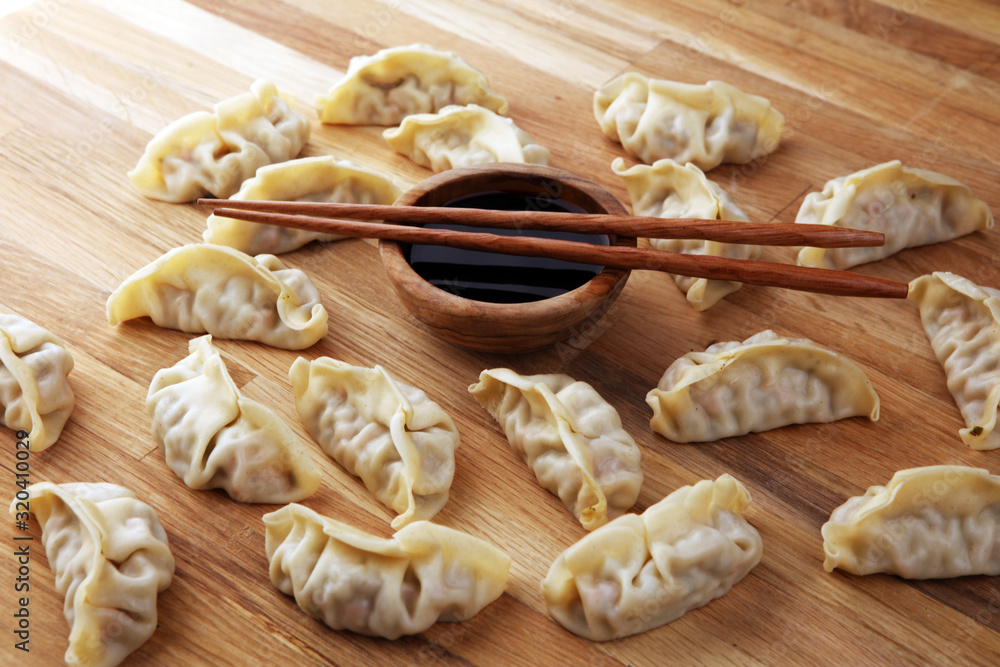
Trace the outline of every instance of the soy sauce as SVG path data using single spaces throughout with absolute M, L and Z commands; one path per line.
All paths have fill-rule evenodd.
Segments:
M 434 286 L 467 299 L 497 303 L 521 303 L 537 301 L 566 293 L 586 283 L 601 271 L 604 267 L 589 264 L 537 257 L 525 257 L 478 251 L 471 251 L 439 246 L 414 244 L 403 251 L 406 260 L 418 274 Z M 542 210 L 579 213 L 586 213 L 583 209 L 568 201 L 545 196 L 508 192 L 487 192 L 464 196 L 447 202 L 444 206 L 500 210 Z M 502 229 L 473 226 L 430 224 L 427 228 L 482 232 L 510 236 L 525 236 L 576 241 L 608 246 L 609 236 L 555 231 Z

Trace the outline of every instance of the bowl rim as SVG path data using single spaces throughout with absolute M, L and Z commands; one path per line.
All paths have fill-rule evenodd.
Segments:
M 379 248 L 383 264 L 397 290 L 403 296 L 426 305 L 435 311 L 460 316 L 474 308 L 479 318 L 502 319 L 508 322 L 528 321 L 536 323 L 542 318 L 551 318 L 555 323 L 576 312 L 587 302 L 600 303 L 622 287 L 630 271 L 605 267 L 592 278 L 577 288 L 549 298 L 528 302 L 500 303 L 474 300 L 459 296 L 433 285 L 420 276 L 405 259 L 401 243 L 380 239 Z M 545 165 L 513 163 L 493 163 L 455 168 L 438 173 L 420 182 L 402 194 L 393 205 L 408 206 L 435 199 L 435 194 L 447 190 L 462 190 L 462 185 L 475 184 L 471 190 L 439 196 L 431 205 L 439 205 L 465 195 L 497 190 L 514 192 L 530 190 L 534 183 L 553 198 L 560 198 L 567 186 L 592 201 L 598 210 L 591 211 L 586 205 L 581 207 L 590 212 L 603 212 L 619 215 L 628 215 L 624 206 L 604 188 L 569 171 Z M 615 245 L 636 246 L 636 238 L 616 237 Z M 480 185 L 485 176 L 494 180 L 487 189 Z

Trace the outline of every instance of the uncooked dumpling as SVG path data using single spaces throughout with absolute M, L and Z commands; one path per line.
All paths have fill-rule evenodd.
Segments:
M 128 173 L 130 181 L 144 196 L 170 202 L 186 202 L 208 195 L 224 199 L 236 192 L 243 181 L 253 176 L 259 167 L 295 158 L 309 138 L 310 126 L 306 118 L 291 108 L 292 98 L 278 91 L 271 81 L 259 80 L 252 84 L 250 92 L 219 102 L 213 112 L 198 111 L 176 120 L 154 136 L 134 169 Z
M 698 85 L 649 78 L 634 72 L 627 72 L 596 91 L 594 98 L 594 114 L 605 136 L 620 143 L 629 154 L 650 165 L 660 159 L 671 159 L 682 164 L 689 162 L 706 171 L 724 163 L 745 163 L 774 151 L 779 145 L 784 119 L 765 98 L 746 93 L 727 83 L 712 81 Z
M 465 106 L 450 105 L 433 114 L 417 114 L 406 116 L 399 127 L 385 130 L 383 136 L 390 148 L 408 157 L 416 163 L 438 172 L 459 167 L 488 163 L 531 163 L 547 165 L 550 157 L 549 150 L 535 143 L 530 136 L 510 120 L 478 105 Z
M 946 241 L 993 226 L 993 215 L 986 203 L 974 195 L 968 186 L 946 175 L 927 170 L 904 167 L 896 160 L 828 181 L 821 192 L 809 193 L 803 202 L 796 218 L 797 223 L 826 225 L 882 232 L 885 236 L 884 246 L 849 248 L 827 248 L 805 247 L 798 253 L 798 265 L 834 269 L 844 269 L 885 258 L 903 249 Z
M 262 517 L 266 527 L 266 551 L 272 583 L 284 594 L 293 596 L 303 612 L 336 630 L 347 630 L 388 639 L 420 633 L 439 621 L 461 621 L 469 619 L 503 594 L 512 560 L 497 548 L 471 535 L 426 521 L 417 521 L 402 528 L 391 539 L 379 538 L 295 503 Z
M 4 425 L 16 432 L 23 431 L 28 434 L 25 439 L 18 436 L 18 440 L 29 440 L 30 451 L 42 451 L 54 443 L 59 437 L 73 409 L 75 400 L 67 379 L 74 366 L 73 358 L 60 339 L 47 330 L 25 318 L 10 314 L 0 314 L 0 416 Z
M 261 167 L 254 177 L 244 182 L 239 191 L 230 198 L 234 200 L 261 200 L 325 202 L 392 205 L 402 192 L 391 181 L 375 172 L 329 156 L 316 156 Z M 288 253 L 314 240 L 322 242 L 346 238 L 338 235 L 234 219 L 212 214 L 207 218 L 207 228 L 203 235 L 204 242 L 228 246 L 251 255 Z
M 913 579 L 943 578 L 981 574 L 1000 575 L 1000 476 L 990 474 L 987 470 L 953 465 L 940 465 L 897 471 L 886 486 L 870 486 L 864 495 L 853 497 L 836 509 L 822 528 L 825 555 L 824 568 L 828 571 L 838 568 L 857 575 L 883 572 Z
M 634 215 L 684 219 L 726 220 L 748 222 L 748 218 L 723 189 L 708 179 L 698 167 L 690 163 L 683 165 L 668 159 L 658 160 L 652 165 L 635 165 L 627 170 L 621 157 L 612 162 L 612 168 L 623 180 L 630 194 Z M 763 248 L 755 244 L 737 244 L 695 239 L 649 239 L 650 245 L 658 250 L 741 259 L 759 259 Z M 689 303 L 697 310 L 704 311 L 743 286 L 740 282 L 673 275 L 675 282 L 685 294 Z
M 641 454 L 635 441 L 623 428 L 617 411 L 590 385 L 562 374 L 524 376 L 504 367 L 482 371 L 479 383 L 469 387 L 470 392 L 498 422 L 512 447 L 531 468 L 542 487 L 556 495 L 587 530 L 593 530 L 625 512 L 636 502 L 643 480 L 640 464 Z
M 166 535 L 155 511 L 126 488 L 108 483 L 79 483 L 57 484 L 43 482 L 28 486 L 28 502 L 14 500 L 10 512 L 19 517 L 30 508 L 42 528 L 42 539 L 49 565 L 54 574 L 56 591 L 65 597 L 64 614 L 71 627 L 65 662 L 74 667 L 112 667 L 119 664 L 151 637 L 157 626 L 157 594 L 171 584 L 175 566 Z
M 948 272 L 937 272 L 917 278 L 909 284 L 908 298 L 918 304 L 923 325 L 932 347 L 946 374 L 948 387 L 967 425 L 959 431 L 961 439 L 973 449 L 990 450 L 1000 448 L 1000 431 L 996 429 L 1000 396 L 1000 290 L 980 286 L 965 278 Z
M 605 641 L 644 632 L 665 624 L 725 594 L 749 572 L 762 558 L 763 546 L 759 533 L 742 516 L 751 499 L 741 482 L 726 474 L 714 481 L 706 480 L 678 489 L 640 514 L 626 514 L 594 531 L 556 557 L 540 587 L 548 611 L 565 629 L 593 641 Z
M 447 502 L 455 470 L 455 452 L 460 442 L 458 430 L 450 416 L 421 390 L 398 381 L 379 365 L 373 368 L 357 367 L 325 356 L 310 362 L 300 357 L 293 364 L 289 373 L 297 410 L 307 430 L 323 449 L 351 474 L 360 477 L 368 490 L 381 502 L 399 515 L 391 523 L 396 529 L 410 522 L 432 518 Z
M 344 76 L 327 94 L 316 97 L 320 120 L 325 123 L 361 125 L 397 125 L 409 114 L 434 113 L 449 105 L 475 104 L 504 115 L 509 106 L 507 101 L 489 88 L 485 76 L 454 53 L 439 51 L 425 45 L 415 44 L 384 49 L 372 55 L 353 57 Z
M 646 400 L 655 413 L 650 423 L 653 430 L 676 442 L 700 442 L 773 429 L 791 424 L 823 423 L 854 416 L 865 416 L 874 421 L 879 417 L 879 399 L 864 372 L 851 361 L 806 339 L 784 338 L 767 329 L 745 340 L 716 343 L 702 352 L 691 352 L 678 359 L 666 370 L 657 387 L 647 394 Z
M 288 268 L 274 255 L 251 256 L 231 248 L 210 244 L 189 244 L 172 250 L 126 279 L 109 297 L 106 308 L 108 322 L 113 325 L 146 315 L 158 326 L 194 333 L 208 333 L 217 338 L 251 340 L 286 349 L 305 349 L 327 334 L 327 312 L 320 303 L 318 290 L 302 270 Z
M 239 502 L 277 504 L 301 500 L 316 492 L 320 482 L 319 474 L 301 440 L 271 409 L 242 395 L 231 378 L 218 350 L 207 335 L 189 341 L 189 355 L 173 366 L 158 371 L 150 384 L 146 402 L 152 433 L 171 470 L 191 488 L 197 490 L 221 488 Z

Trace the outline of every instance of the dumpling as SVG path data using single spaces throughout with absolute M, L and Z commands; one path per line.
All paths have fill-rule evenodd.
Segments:
M 630 194 L 635 215 L 674 218 L 744 221 L 750 220 L 722 188 L 708 179 L 698 167 L 690 163 L 683 166 L 669 159 L 658 160 L 652 166 L 638 165 L 625 169 L 623 158 L 617 158 L 612 164 L 612 170 L 622 178 Z M 741 259 L 758 259 L 762 252 L 761 246 L 753 244 L 736 244 L 694 239 L 649 239 L 650 245 L 658 250 Z M 675 282 L 686 295 L 688 301 L 696 310 L 703 311 L 743 286 L 740 282 L 673 275 Z
M 918 304 L 923 325 L 932 347 L 947 376 L 947 384 L 966 423 L 966 427 L 958 432 L 963 442 L 973 449 L 990 450 L 1000 448 L 1000 431 L 996 430 L 1000 391 L 1000 290 L 979 286 L 963 277 L 948 272 L 937 272 L 917 278 L 909 284 L 908 298 Z
M 390 180 L 374 172 L 345 161 L 337 161 L 331 156 L 318 156 L 293 160 L 260 168 L 254 177 L 244 182 L 239 191 L 230 198 L 236 200 L 260 200 L 305 201 L 392 205 L 402 192 Z M 205 242 L 228 246 L 249 254 L 280 254 L 292 251 L 314 240 L 322 242 L 346 238 L 338 235 L 238 220 L 211 214 L 207 220 L 207 229 L 202 236 Z
M 768 430 L 791 424 L 829 422 L 853 416 L 867 416 L 875 422 L 879 415 L 879 398 L 862 370 L 852 362 L 806 339 L 784 338 L 767 329 L 743 341 L 723 342 L 712 345 L 703 352 L 691 352 L 679 358 L 666 370 L 657 387 L 647 394 L 646 401 L 654 411 L 650 428 L 674 442 L 701 442 Z
M 14 500 L 10 512 L 18 516 L 27 513 L 29 504 L 42 529 L 42 538 L 50 568 L 54 571 L 56 592 L 65 596 L 64 614 L 71 628 L 65 660 L 68 665 L 84 667 L 114 667 L 150 638 L 157 627 L 157 593 L 170 586 L 175 566 L 166 535 L 155 511 L 126 488 L 108 483 L 83 483 L 55 484 L 44 482 L 28 486 L 29 501 Z
M 29 440 L 30 451 L 42 451 L 54 443 L 60 436 L 74 406 L 74 395 L 66 378 L 75 365 L 72 356 L 60 339 L 47 330 L 24 318 L 10 314 L 0 314 L 0 408 L 5 426 L 17 432 L 28 433 L 25 437 L 17 436 L 19 440 Z
M 187 115 L 170 124 L 152 138 L 135 168 L 128 173 L 129 180 L 146 197 L 176 203 L 191 201 L 207 194 L 221 198 L 228 197 L 237 191 L 244 180 L 253 176 L 259 167 L 295 158 L 310 136 L 310 123 L 305 117 L 290 108 L 293 99 L 279 91 L 271 81 L 259 80 L 252 84 L 250 92 L 219 102 L 213 112 L 201 111 Z
M 557 557 L 540 587 L 548 612 L 567 630 L 593 641 L 605 641 L 644 632 L 663 625 L 725 594 L 762 560 L 763 545 L 759 533 L 741 516 L 751 499 L 744 485 L 726 473 L 714 481 L 706 480 L 680 488 L 646 510 L 642 515 L 627 513 L 584 537 Z
M 469 387 L 470 392 L 498 422 L 512 447 L 531 468 L 542 487 L 556 495 L 587 530 L 593 530 L 632 507 L 637 500 L 643 479 L 640 463 L 641 453 L 633 438 L 623 429 L 619 415 L 590 385 L 561 374 L 522 376 L 509 369 L 499 368 L 481 372 L 479 383 Z
M 785 118 L 764 98 L 746 93 L 727 83 L 715 80 L 699 85 L 653 79 L 628 71 L 596 91 L 594 98 L 594 114 L 604 134 L 609 138 L 620 143 L 629 154 L 649 164 L 661 159 L 671 159 L 683 164 L 689 162 L 706 171 L 724 163 L 745 163 L 774 151 L 779 144 Z
M 471 104 L 466 106 L 449 105 L 437 113 L 407 115 L 399 127 L 385 130 L 382 135 L 393 150 L 406 156 L 418 164 L 439 172 L 458 167 L 487 163 L 531 163 L 547 165 L 550 158 L 549 150 L 534 143 L 530 136 L 510 120 L 478 105 Z
M 492 545 L 465 533 L 424 521 L 412 522 L 389 539 L 374 536 L 294 503 L 263 517 L 266 528 L 266 551 L 271 581 L 283 594 L 292 595 L 303 612 L 336 630 L 346 630 L 389 639 L 420 633 L 439 621 L 461 621 L 469 619 L 503 594 L 512 559 Z
M 885 244 L 879 247 L 833 248 L 806 247 L 799 251 L 797 263 L 802 266 L 842 269 L 883 259 L 903 249 L 946 241 L 993 226 L 993 216 L 987 204 L 973 195 L 969 187 L 948 176 L 927 170 L 904 167 L 896 160 L 828 181 L 821 192 L 813 192 L 806 196 L 796 217 L 797 223 L 826 225 L 877 231 L 885 234 Z
M 434 113 L 449 105 L 475 104 L 504 115 L 509 107 L 507 100 L 490 89 L 484 75 L 455 54 L 436 50 L 427 45 L 416 44 L 384 49 L 372 55 L 353 57 L 343 78 L 334 85 L 326 95 L 317 96 L 316 103 L 322 123 L 362 125 L 398 125 L 406 115 L 421 113 Z
M 838 568 L 857 575 L 884 572 L 911 579 L 944 578 L 980 574 L 1000 576 L 1000 476 L 990 474 L 987 470 L 951 465 L 941 465 L 903 470 L 895 473 L 887 486 L 870 486 L 864 495 L 853 497 L 836 509 L 822 528 L 825 556 L 824 567 L 828 572 Z
M 210 244 L 189 244 L 172 250 L 126 279 L 109 297 L 106 310 L 109 323 L 114 325 L 130 319 L 147 316 L 158 326 L 194 333 L 209 333 L 218 338 L 256 341 L 284 349 L 304 349 L 314 344 L 328 333 L 327 312 L 320 303 L 318 290 L 302 270 L 286 268 L 278 258 L 271 255 L 250 256 L 228 247 Z
M 316 491 L 320 482 L 319 474 L 303 444 L 287 425 L 269 408 L 242 395 L 231 378 L 218 350 L 212 345 L 210 334 L 189 342 L 190 355 L 173 366 L 158 371 L 151 382 L 146 402 L 152 433 L 171 470 L 190 488 L 198 490 L 221 488 L 237 501 L 251 503 L 285 503 L 304 499 Z
M 432 518 L 446 504 L 455 471 L 455 451 L 459 445 L 459 434 L 452 418 L 420 389 L 398 382 L 380 366 L 371 369 L 353 366 L 325 356 L 310 362 L 300 357 L 291 365 L 290 376 L 297 410 L 310 434 L 324 450 L 351 474 L 359 477 L 376 499 L 399 514 L 391 523 L 396 529 L 413 521 Z

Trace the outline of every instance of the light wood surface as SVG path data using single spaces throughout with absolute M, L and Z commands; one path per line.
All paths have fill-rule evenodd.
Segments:
M 709 172 L 754 220 L 792 222 L 803 197 L 829 179 L 894 158 L 955 176 L 1000 212 L 1000 7 L 987 1 L 943 1 L 707 0 L 361 1 L 179 0 L 42 0 L 0 19 L 0 311 L 22 314 L 62 336 L 74 354 L 76 408 L 60 442 L 31 459 L 32 481 L 108 481 L 125 485 L 158 510 L 178 562 L 174 584 L 159 596 L 159 630 L 129 661 L 129 665 L 492 664 L 997 664 L 1000 660 L 1000 581 L 984 577 L 918 582 L 823 572 L 820 527 L 835 507 L 901 468 L 933 464 L 967 464 L 1000 472 L 1000 452 L 972 452 L 957 438 L 961 420 L 910 302 L 850 299 L 747 286 L 704 314 L 693 311 L 667 275 L 635 272 L 613 307 L 569 342 L 518 358 L 464 351 L 432 336 L 404 309 L 386 280 L 375 245 L 355 240 L 307 247 L 284 258 L 314 277 L 330 315 L 331 333 L 304 356 L 328 355 L 358 365 L 382 364 L 403 381 L 422 387 L 454 416 L 463 437 L 451 499 L 436 520 L 493 542 L 514 558 L 507 594 L 467 623 L 437 625 L 421 635 L 390 642 L 332 631 L 304 614 L 268 582 L 261 516 L 275 507 L 236 504 L 219 492 L 192 492 L 170 473 L 151 439 L 143 402 L 152 374 L 186 355 L 187 335 L 137 320 L 112 329 L 103 318 L 106 298 L 125 277 L 174 246 L 201 239 L 207 213 L 198 207 L 145 200 L 125 178 L 154 132 L 180 116 L 246 90 L 253 78 L 269 77 L 294 94 L 315 125 L 305 155 L 333 154 L 386 173 L 405 189 L 431 174 L 388 149 L 376 128 L 319 126 L 310 101 L 337 80 L 352 56 L 417 41 L 456 51 L 486 74 L 519 126 L 552 151 L 552 164 L 593 180 L 627 203 L 627 193 L 608 165 L 624 152 L 602 136 L 590 109 L 594 89 L 625 70 L 691 82 L 720 79 L 769 98 L 788 120 L 782 147 L 764 160 Z M 619 641 L 594 644 L 570 635 L 545 614 L 538 585 L 556 555 L 585 534 L 555 497 L 542 490 L 487 414 L 465 391 L 483 369 L 503 365 L 525 373 L 564 372 L 591 383 L 611 402 L 642 449 L 646 480 L 636 508 L 639 512 L 679 486 L 728 472 L 745 482 L 755 499 L 747 515 L 765 540 L 763 561 L 729 594 L 663 628 Z M 816 341 L 853 359 L 865 369 L 882 399 L 881 420 L 798 426 L 703 445 L 674 445 L 650 432 L 644 396 L 675 357 L 718 341 L 741 339 L 766 328 Z M 66 647 L 68 627 L 32 520 L 31 654 L 13 650 L 14 519 L 4 520 L 0 589 L 0 664 L 57 665 Z M 933 270 L 950 270 L 1000 288 L 998 231 L 989 231 L 934 247 L 909 250 L 858 271 L 902 282 Z M 243 393 L 273 407 L 306 439 L 293 406 L 286 372 L 297 354 L 250 343 L 218 342 Z M 391 514 L 311 443 L 324 482 L 307 506 L 386 536 Z M 13 496 L 14 435 L 1 429 L 4 498 Z M 792 249 L 770 248 L 764 258 L 792 262 Z

